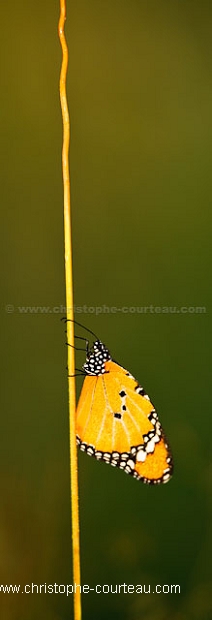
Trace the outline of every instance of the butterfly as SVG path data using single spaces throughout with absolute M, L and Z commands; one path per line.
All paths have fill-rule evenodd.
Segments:
M 143 388 L 129 372 L 113 360 L 108 349 L 89 329 L 96 339 L 91 347 L 86 339 L 86 360 L 82 368 L 82 372 L 85 376 L 76 412 L 76 423 L 77 443 L 80 449 L 89 455 L 121 469 L 135 478 L 147 484 L 157 484 L 169 482 L 173 469 L 173 462 L 170 449 L 156 411 L 147 394 Z

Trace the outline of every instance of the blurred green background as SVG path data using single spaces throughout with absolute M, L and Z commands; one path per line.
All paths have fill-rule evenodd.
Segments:
M 211 110 L 212 92 L 211 59 L 212 2 L 192 0 L 83 0 L 67 3 L 66 33 L 69 46 L 68 94 L 72 125 L 71 164 L 75 303 L 78 308 L 102 306 L 202 306 L 207 312 L 172 313 L 104 312 L 96 315 L 91 311 L 76 313 L 76 318 L 98 334 L 121 364 L 130 370 L 145 387 L 158 411 L 173 450 L 175 474 L 169 485 L 152 488 L 141 484 L 120 472 L 79 453 L 82 578 L 83 584 L 152 584 L 180 584 L 181 594 L 88 594 L 83 596 L 83 619 L 141 620 L 209 620 L 212 616 L 210 587 L 212 543 L 211 499 L 212 483 L 210 420 L 209 342 L 211 337 L 209 276 L 211 252 Z M 69 483 L 69 451 L 65 336 L 58 312 L 21 313 L 20 306 L 65 306 L 61 153 L 62 132 L 58 88 L 61 54 L 57 33 L 59 2 L 14 0 L 1 6 L 1 134 L 0 157 L 1 176 L 2 256 L 1 371 L 2 381 L 1 431 L 0 584 L 72 584 Z M 72 598 L 61 594 L 0 594 L 1 620 L 66 620 L 73 618 Z M 77 367 L 84 363 L 84 353 L 77 354 Z M 76 383 L 79 394 L 81 378 Z

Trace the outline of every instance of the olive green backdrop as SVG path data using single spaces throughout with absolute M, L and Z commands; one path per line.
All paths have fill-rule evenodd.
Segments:
M 211 103 L 212 99 L 211 50 L 212 4 L 206 0 L 82 0 L 68 3 L 66 31 L 70 53 L 68 93 L 72 124 L 71 158 L 75 305 L 76 318 L 99 335 L 119 362 L 131 371 L 150 394 L 173 448 L 175 475 L 168 485 L 151 488 L 81 453 L 79 457 L 82 582 L 93 587 L 97 584 L 139 584 L 147 586 L 180 584 L 181 594 L 83 594 L 83 619 L 141 620 L 207 620 L 211 619 L 210 593 L 212 468 L 210 463 L 211 445 L 211 420 L 209 358 L 210 322 L 211 170 Z M 1 138 L 0 149 L 2 234 L 1 243 L 2 312 L 1 317 L 1 414 L 0 584 L 21 584 L 21 593 L 25 584 L 72 584 L 69 483 L 69 451 L 65 332 L 60 320 L 65 302 L 63 248 L 63 194 L 61 175 L 61 120 L 58 89 L 61 54 L 57 33 L 59 2 L 12 1 L 1 6 Z M 72 597 L 61 594 L 0 594 L 2 620 L 66 620 L 73 618 Z M 191 307 L 188 313 L 135 310 L 148 307 Z M 49 311 L 28 311 L 26 307 L 49 307 Z M 77 367 L 84 363 L 84 353 L 77 353 Z M 81 378 L 76 383 L 79 394 Z

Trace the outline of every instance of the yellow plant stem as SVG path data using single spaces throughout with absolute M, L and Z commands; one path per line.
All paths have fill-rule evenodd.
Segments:
M 64 27 L 66 16 L 66 4 L 65 0 L 60 0 L 60 15 L 58 28 L 60 41 L 62 49 L 62 64 L 60 78 L 60 95 L 63 124 L 63 137 L 62 160 L 64 195 L 64 228 L 65 250 L 65 270 L 67 319 L 72 319 L 67 321 L 67 337 L 68 343 L 73 346 L 68 346 L 69 403 L 70 450 L 70 476 L 71 498 L 72 520 L 72 541 L 73 563 L 73 580 L 77 587 L 74 587 L 74 620 L 81 620 L 80 567 L 80 549 L 79 526 L 78 487 L 78 472 L 77 457 L 76 434 L 76 401 L 75 378 L 74 336 L 73 289 L 72 266 L 72 251 L 71 218 L 70 181 L 69 168 L 69 158 L 70 124 L 66 93 L 66 80 L 68 60 L 68 51 L 64 31 Z

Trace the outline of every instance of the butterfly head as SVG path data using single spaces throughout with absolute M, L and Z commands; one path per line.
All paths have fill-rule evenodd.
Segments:
M 86 361 L 83 366 L 83 370 L 84 370 L 86 374 L 91 375 L 96 375 L 96 376 L 104 374 L 106 372 L 105 367 L 105 363 L 111 359 L 110 353 L 104 344 L 100 340 L 96 340 L 93 345 L 90 349 L 88 349 L 86 357 Z

